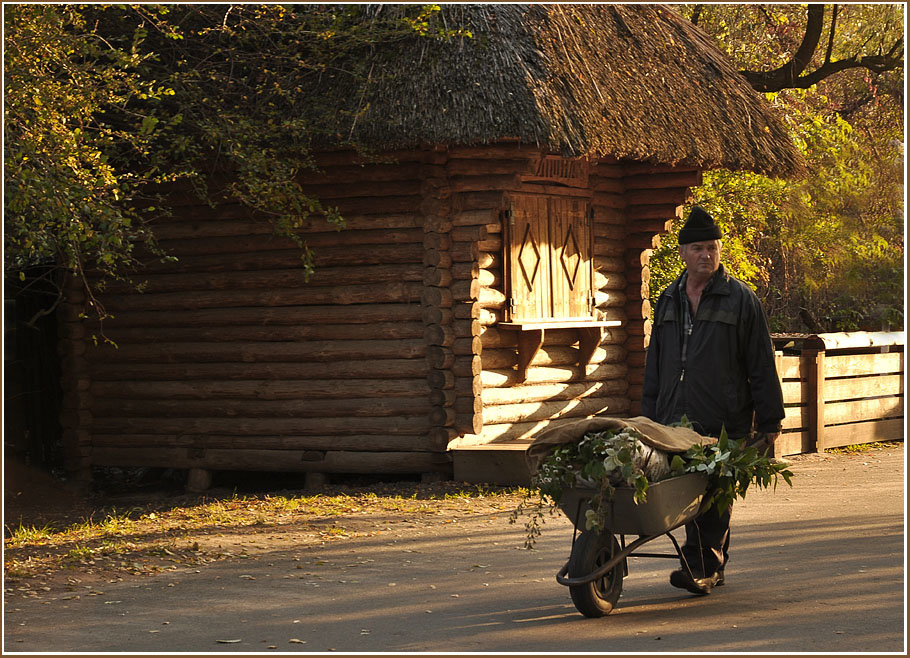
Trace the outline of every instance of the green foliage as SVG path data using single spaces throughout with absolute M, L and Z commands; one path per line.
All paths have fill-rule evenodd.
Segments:
M 5 273 L 7 281 L 26 278 L 24 273 L 39 264 L 59 288 L 64 271 L 81 278 L 94 313 L 103 318 L 103 308 L 95 297 L 97 277 L 127 279 L 137 265 L 136 244 L 156 258 L 166 257 L 154 241 L 154 222 L 168 214 L 159 193 L 163 185 L 181 181 L 205 199 L 226 198 L 246 206 L 272 224 L 278 234 L 294 238 L 301 247 L 302 266 L 308 275 L 313 269 L 313 254 L 304 237 L 312 215 L 340 229 L 345 224 L 339 213 L 303 191 L 303 180 L 316 169 L 310 153 L 313 144 L 325 138 L 355 147 L 346 136 L 357 122 L 357 112 L 342 116 L 309 102 L 314 85 L 338 75 L 362 87 L 372 82 L 362 52 L 406 37 L 439 38 L 469 35 L 438 21 L 439 6 L 417 5 L 382 11 L 362 5 L 112 5 L 14 4 L 5 8 Z
M 723 513 L 738 498 L 745 498 L 748 489 L 753 483 L 760 488 L 776 487 L 779 477 L 792 487 L 792 472 L 783 465 L 764 455 L 759 455 L 755 447 L 747 447 L 744 440 L 730 440 L 723 429 L 716 444 L 704 446 L 694 445 L 681 457 L 677 454 L 671 462 L 671 470 L 672 474 L 692 473 L 702 473 L 708 476 L 708 495 L 713 504 Z
M 541 533 L 545 514 L 554 514 L 567 489 L 579 487 L 591 491 L 585 522 L 586 530 L 602 531 L 606 526 L 608 505 L 618 486 L 633 488 L 633 501 L 637 504 L 646 502 L 649 483 L 689 473 L 702 473 L 708 477 L 707 497 L 709 501 L 724 512 L 737 498 L 745 498 L 748 487 L 753 483 L 762 488 L 775 486 L 781 477 L 791 486 L 792 473 L 782 464 L 765 455 L 759 455 L 755 448 L 745 446 L 745 441 L 729 440 L 724 430 L 716 444 L 706 446 L 694 445 L 684 453 L 673 455 L 668 463 L 649 460 L 649 448 L 642 443 L 642 435 L 633 429 L 626 428 L 621 431 L 607 431 L 586 434 L 579 442 L 556 445 L 541 463 L 533 478 L 532 488 L 510 516 L 510 524 L 527 512 L 525 548 L 532 549 Z M 684 418 L 681 425 L 688 425 Z
M 785 114 L 794 141 L 805 156 L 811 173 L 800 181 L 785 181 L 750 173 L 719 170 L 705 173 L 702 186 L 694 190 L 695 202 L 709 210 L 724 232 L 722 260 L 731 274 L 751 284 L 762 301 L 774 332 L 806 331 L 800 324 L 800 309 L 806 309 L 826 331 L 875 330 L 903 323 L 903 219 L 899 179 L 894 169 L 902 162 L 898 143 L 874 145 L 841 116 L 822 111 L 828 99 L 815 90 L 792 90 L 769 97 Z M 678 218 L 651 259 L 651 306 L 656 306 L 657 297 L 683 269 L 677 254 L 676 236 L 683 222 Z

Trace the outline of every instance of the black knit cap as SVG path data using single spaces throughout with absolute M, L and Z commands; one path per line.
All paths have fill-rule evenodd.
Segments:
M 723 236 L 720 229 L 713 219 L 704 209 L 699 206 L 694 206 L 690 214 L 678 236 L 678 244 L 682 245 L 694 242 L 698 242 L 719 239 Z

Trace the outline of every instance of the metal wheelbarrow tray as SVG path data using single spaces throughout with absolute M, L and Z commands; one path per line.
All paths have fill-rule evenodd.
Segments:
M 634 500 L 634 487 L 617 487 L 612 498 L 605 502 L 606 520 L 604 530 L 599 532 L 585 530 L 585 513 L 590 507 L 590 499 L 598 492 L 589 488 L 571 488 L 564 491 L 558 506 L 573 523 L 576 529 L 570 559 L 557 575 L 558 582 L 569 587 L 573 601 L 580 612 L 590 617 L 600 617 L 612 611 L 621 594 L 622 578 L 628 573 L 627 557 L 677 558 L 688 568 L 678 544 L 671 531 L 694 519 L 703 510 L 708 480 L 704 474 L 690 473 L 649 484 L 646 501 L 636 504 Z M 634 553 L 641 545 L 664 535 L 668 537 L 676 549 L 676 554 Z M 637 539 L 626 545 L 624 535 L 638 535 Z

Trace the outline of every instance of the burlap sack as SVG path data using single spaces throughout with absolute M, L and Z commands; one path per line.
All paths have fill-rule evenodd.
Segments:
M 540 464 L 548 455 L 554 446 L 567 443 L 579 442 L 587 433 L 611 430 L 620 430 L 629 426 L 641 433 L 643 443 L 659 450 L 670 453 L 682 453 L 694 445 L 710 445 L 716 443 L 716 438 L 702 436 L 690 428 L 664 426 L 645 417 L 620 418 L 598 416 L 590 418 L 555 421 L 539 433 L 526 451 L 526 458 L 532 474 L 536 472 Z

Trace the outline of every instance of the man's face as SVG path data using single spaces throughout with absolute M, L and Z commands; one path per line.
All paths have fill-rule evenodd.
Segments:
M 710 240 L 690 243 L 679 247 L 679 253 L 689 273 L 701 277 L 707 277 L 713 275 L 719 267 L 721 252 L 721 240 Z

